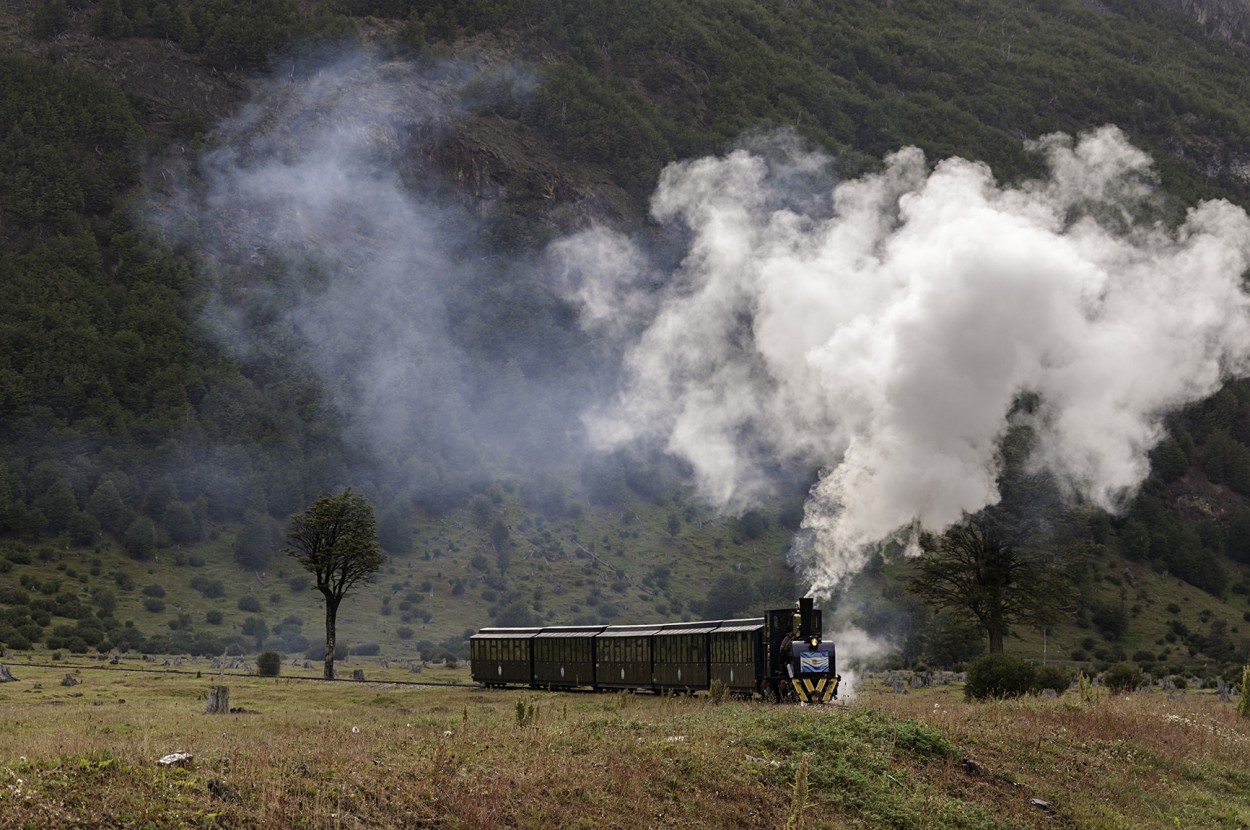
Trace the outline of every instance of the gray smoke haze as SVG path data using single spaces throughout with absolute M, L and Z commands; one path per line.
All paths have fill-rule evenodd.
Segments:
M 522 96 L 532 81 L 514 69 L 482 70 L 460 65 L 422 68 L 355 55 L 309 70 L 257 82 L 240 114 L 216 127 L 200 164 L 154 200 L 149 221 L 172 241 L 195 249 L 214 285 L 201 321 L 242 358 L 258 362 L 268 350 L 314 374 L 343 420 L 345 440 L 388 467 L 393 486 L 440 489 L 440 480 L 525 455 L 557 455 L 568 444 L 583 402 L 572 387 L 550 388 L 539 345 L 496 343 L 496 316 L 545 311 L 525 269 L 489 261 L 479 248 L 482 224 L 465 197 L 431 158 L 474 98 L 501 88 Z M 476 293 L 492 290 L 490 308 Z
M 795 549 L 815 594 L 829 594 L 882 539 L 908 539 L 919 529 L 938 531 L 998 500 L 996 451 L 1016 401 L 1027 392 L 1041 400 L 1030 419 L 1040 439 L 1033 463 L 1052 472 L 1071 492 L 1111 511 L 1122 505 L 1148 472 L 1147 452 L 1161 438 L 1164 414 L 1214 393 L 1229 376 L 1246 374 L 1250 350 L 1250 316 L 1242 278 L 1250 261 L 1250 218 L 1230 203 L 1215 200 L 1192 208 L 1179 228 L 1134 221 L 1155 195 L 1151 161 L 1111 126 L 1078 138 L 1050 135 L 1033 146 L 1050 164 L 1047 179 L 1002 187 L 984 164 L 948 158 L 929 168 L 920 150 L 908 147 L 887 158 L 883 171 L 820 191 L 828 160 L 804 151 L 783 135 L 775 145 L 669 165 L 651 202 L 654 219 L 690 234 L 686 259 L 659 297 L 633 291 L 643 257 L 632 240 L 601 228 L 553 246 L 591 325 L 641 332 L 626 350 L 627 380 L 617 399 L 590 415 L 591 436 L 604 449 L 655 438 L 691 464 L 704 497 L 728 510 L 741 510 L 771 491 L 769 469 L 780 460 L 821 467 L 805 508 L 809 544 Z

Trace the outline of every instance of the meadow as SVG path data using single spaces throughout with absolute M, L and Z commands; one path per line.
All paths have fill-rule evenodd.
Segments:
M 1144 692 L 1121 696 L 1073 690 L 1058 698 L 967 704 L 957 684 L 894 693 L 877 678 L 860 683 L 853 698 L 824 708 L 681 696 L 484 690 L 468 685 L 467 669 L 428 668 L 418 675 L 397 667 L 365 666 L 371 683 L 327 682 L 285 674 L 275 679 L 189 666 L 101 665 L 83 660 L 39 667 L 20 660 L 9 664 L 17 682 L 0 684 L 0 827 L 531 828 L 1050 828 L 1250 828 L 1250 723 L 1210 691 Z M 219 683 L 229 686 L 235 714 L 205 715 L 207 689 Z M 187 766 L 161 766 L 160 759 L 174 752 L 191 753 Z M 410 679 L 462 685 L 408 685 Z M 81 682 L 61 686 L 67 674 Z

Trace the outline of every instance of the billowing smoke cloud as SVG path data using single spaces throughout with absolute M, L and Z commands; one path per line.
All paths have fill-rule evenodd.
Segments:
M 616 400 L 591 416 L 592 434 L 604 448 L 655 437 L 692 465 L 704 496 L 728 510 L 741 509 L 769 491 L 769 469 L 778 459 L 820 467 L 803 520 L 812 543 L 803 563 L 818 595 L 861 566 L 871 544 L 920 528 L 939 530 L 998 500 L 995 455 L 1015 404 L 1025 392 L 1041 400 L 1031 417 L 1040 439 L 1034 462 L 1052 471 L 1072 492 L 1114 510 L 1148 473 L 1147 451 L 1160 439 L 1163 414 L 1213 393 L 1225 377 L 1246 373 L 1250 350 L 1250 315 L 1242 278 L 1250 258 L 1250 218 L 1223 200 L 1200 204 L 1175 228 L 1134 219 L 1149 212 L 1154 191 L 1150 160 L 1113 127 L 1080 137 L 1048 136 L 1034 146 L 1050 163 L 1047 179 L 1001 187 L 985 165 L 951 158 L 929 169 L 921 152 L 911 147 L 890 156 L 881 172 L 823 189 L 825 159 L 799 150 L 793 140 L 672 165 L 664 171 L 652 203 L 653 217 L 690 235 L 686 259 L 659 296 L 639 294 L 620 275 L 639 280 L 638 250 L 629 239 L 600 229 L 557 245 L 554 252 L 577 283 L 591 324 L 639 333 L 627 350 L 627 381 Z
M 342 419 L 346 441 L 379 465 L 369 475 L 398 489 L 443 490 L 521 454 L 555 456 L 568 445 L 582 403 L 571 385 L 550 388 L 545 343 L 507 341 L 506 324 L 526 331 L 537 342 L 546 308 L 529 271 L 487 256 L 481 245 L 483 222 L 437 160 L 462 118 L 488 94 L 524 95 L 532 81 L 511 67 L 484 71 L 460 65 L 420 69 L 358 55 L 256 83 L 251 99 L 236 117 L 218 126 L 198 167 L 154 199 L 150 221 L 173 241 L 188 244 L 199 254 L 214 285 L 202 320 L 237 354 L 262 363 L 266 352 L 316 378 Z

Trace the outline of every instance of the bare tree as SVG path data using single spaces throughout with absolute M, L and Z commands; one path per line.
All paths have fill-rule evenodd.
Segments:
M 386 559 L 376 538 L 376 525 L 373 508 L 364 497 L 353 493 L 350 487 L 338 494 L 322 496 L 303 512 L 292 517 L 287 537 L 289 545 L 285 553 L 294 558 L 315 577 L 316 587 L 324 596 L 326 607 L 326 637 L 324 665 L 324 678 L 333 680 L 337 613 L 342 600 L 358 582 L 370 579 Z

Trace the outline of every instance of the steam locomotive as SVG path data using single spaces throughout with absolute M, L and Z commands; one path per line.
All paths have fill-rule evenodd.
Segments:
M 718 680 L 730 693 L 821 704 L 836 698 L 838 685 L 834 644 L 822 638 L 822 615 L 810 598 L 803 598 L 794 609 L 770 610 L 761 618 L 646 625 L 610 625 L 513 628 L 484 628 L 470 638 L 471 679 L 486 687 L 527 686 L 534 688 L 694 692 L 709 689 Z

